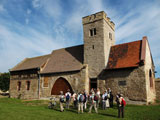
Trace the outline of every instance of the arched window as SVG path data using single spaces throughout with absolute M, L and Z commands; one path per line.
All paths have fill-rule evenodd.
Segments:
M 17 90 L 20 91 L 21 87 L 21 83 L 22 82 L 18 81 L 17 86 Z
M 27 86 L 27 90 L 30 90 L 30 81 L 28 81 L 26 82 Z
M 150 68 L 149 73 L 150 85 L 151 89 L 153 87 L 153 83 L 152 72 Z

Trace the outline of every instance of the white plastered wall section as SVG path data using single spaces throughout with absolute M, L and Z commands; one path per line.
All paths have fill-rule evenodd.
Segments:
M 154 102 L 156 96 L 155 95 L 155 83 L 154 68 L 153 70 L 154 67 L 152 61 L 151 51 L 149 46 L 148 39 L 146 42 L 146 49 L 145 64 L 144 70 L 145 69 L 146 84 L 147 99 L 147 103 Z M 149 73 L 151 69 L 152 73 L 153 85 L 153 87 L 150 86 L 150 77 Z

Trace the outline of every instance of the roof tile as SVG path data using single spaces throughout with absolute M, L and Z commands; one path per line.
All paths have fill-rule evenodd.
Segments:
M 142 40 L 138 40 L 140 41 L 136 41 L 128 43 L 127 43 L 116 45 L 111 47 L 110 54 L 108 62 L 107 69 L 116 69 L 121 68 L 134 67 L 138 67 L 140 62 L 141 46 Z

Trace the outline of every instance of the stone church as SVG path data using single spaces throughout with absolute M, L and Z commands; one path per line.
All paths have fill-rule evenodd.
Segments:
M 89 92 L 91 88 L 98 88 L 102 91 L 107 90 L 105 89 L 110 88 L 115 96 L 118 92 L 122 93 L 128 101 L 138 102 L 142 102 L 146 104 L 154 101 L 156 96 L 155 87 L 155 77 L 154 70 L 155 68 L 150 49 L 148 41 L 146 36 L 139 40 L 127 43 L 115 45 L 115 25 L 106 14 L 104 11 L 99 12 L 82 18 L 83 30 L 83 36 L 84 44 L 76 46 L 55 50 L 53 50 L 51 54 L 31 58 L 27 58 L 22 61 L 10 70 L 10 96 L 14 98 L 29 99 L 41 99 L 50 97 L 52 95 L 58 95 L 60 91 L 66 92 L 69 88 L 71 92 L 75 91 L 76 92 L 83 90 Z

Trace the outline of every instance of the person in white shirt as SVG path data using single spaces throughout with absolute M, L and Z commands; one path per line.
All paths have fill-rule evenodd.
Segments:
M 110 107 L 109 102 L 109 97 L 110 97 L 107 90 L 106 89 L 105 96 L 106 100 L 105 98 L 106 102 L 106 108 L 109 108 Z
M 77 94 L 74 92 L 72 96 L 75 109 L 77 106 Z
M 60 101 L 60 111 L 63 112 L 64 110 L 63 104 L 64 102 L 64 98 L 63 91 L 60 91 L 60 97 L 59 95 Z
M 89 113 L 91 113 L 92 109 L 93 105 L 94 106 L 95 112 L 98 113 L 97 107 L 96 104 L 97 101 L 95 99 L 95 94 L 96 93 L 92 92 L 89 97 L 90 97 L 90 104 Z
M 78 113 L 80 113 L 80 110 L 83 114 L 83 107 L 84 97 L 83 92 L 80 92 L 78 95 L 77 99 L 78 101 Z
M 66 103 L 66 108 L 69 109 L 69 106 L 71 98 L 71 94 L 69 89 L 68 88 L 66 95 L 65 93 Z
M 102 95 L 102 109 L 105 110 L 106 109 L 106 105 L 105 94 L 105 90 Z
M 100 100 L 100 91 L 98 87 L 97 90 L 96 94 L 98 95 L 97 108 L 99 108 Z

